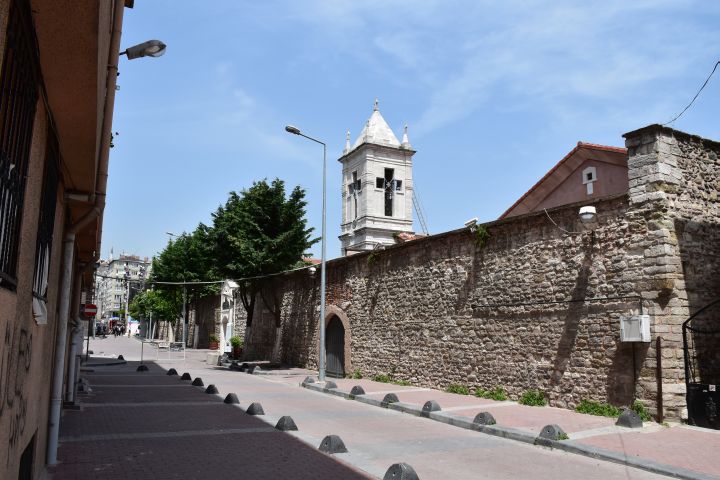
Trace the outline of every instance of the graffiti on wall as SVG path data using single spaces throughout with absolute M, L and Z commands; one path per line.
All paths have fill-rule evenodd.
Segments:
M 25 430 L 27 410 L 27 397 L 24 386 L 25 382 L 30 370 L 32 358 L 31 354 L 32 344 L 32 334 L 25 328 L 21 326 L 14 329 L 8 324 L 4 336 L 2 356 L 0 358 L 0 420 L 9 422 L 8 446 L 6 464 L 9 464 Z

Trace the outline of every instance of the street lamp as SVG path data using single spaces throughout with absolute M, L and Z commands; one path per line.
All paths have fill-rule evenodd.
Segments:
M 320 335 L 319 370 L 319 382 L 325 382 L 325 357 L 326 353 L 325 342 L 325 320 L 326 260 L 326 144 L 323 142 L 304 134 L 296 127 L 288 124 L 284 129 L 289 133 L 301 136 L 319 144 L 323 145 L 323 180 L 322 223 L 321 246 L 321 289 L 320 294 L 321 298 L 320 309 L 320 320 L 319 325 Z
M 187 348 L 188 328 L 187 316 L 186 305 L 186 300 L 187 296 L 186 291 L 186 284 L 185 282 L 186 278 L 184 264 L 183 262 L 183 273 L 182 277 L 183 283 L 183 349 Z M 165 232 L 168 236 L 178 238 L 185 235 L 178 235 L 174 233 L 170 232 Z M 186 245 L 183 243 L 183 251 L 185 256 L 188 254 L 185 251 Z
M 166 46 L 163 42 L 156 40 L 150 40 L 131 47 L 120 53 L 120 55 L 126 54 L 129 60 L 130 60 L 147 56 L 154 57 L 159 57 L 165 54 Z

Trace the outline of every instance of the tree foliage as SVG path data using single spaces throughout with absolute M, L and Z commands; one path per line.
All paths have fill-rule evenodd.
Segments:
M 307 228 L 305 191 L 297 186 L 287 196 L 284 181 L 276 179 L 269 183 L 265 180 L 254 182 L 249 189 L 230 193 L 227 201 L 212 214 L 213 223 L 211 227 L 202 223 L 190 234 L 184 233 L 173 240 L 153 260 L 151 282 L 185 282 L 214 281 L 228 278 L 239 280 L 241 298 L 248 315 L 248 325 L 252 321 L 255 299 L 260 291 L 261 283 L 258 279 L 247 279 L 284 271 L 301 264 L 303 255 L 318 239 L 311 239 L 313 228 Z M 176 318 L 182 308 L 182 290 L 156 284 L 155 294 L 137 304 L 140 312 L 144 308 L 157 308 L 166 315 L 173 311 Z M 190 294 L 200 296 L 217 293 L 218 285 L 192 287 Z M 145 300 L 158 307 L 143 307 Z
M 313 229 L 306 226 L 304 191 L 299 187 L 295 187 L 287 199 L 283 180 L 275 179 L 270 185 L 264 180 L 253 184 L 251 188 L 244 190 L 239 194 L 231 192 L 228 201 L 214 213 L 212 234 L 215 258 L 219 275 L 229 278 L 245 278 L 279 272 L 296 265 L 306 251 L 317 241 L 310 238 Z
M 130 313 L 134 318 L 148 319 L 152 317 L 155 320 L 174 321 L 178 313 L 178 306 L 172 301 L 172 297 L 168 296 L 166 291 L 147 290 L 137 294 L 134 298 L 129 307 Z
M 303 254 L 319 239 L 311 239 L 313 228 L 307 228 L 305 191 L 296 186 L 287 197 L 283 180 L 275 179 L 270 184 L 265 180 L 259 181 L 240 193 L 231 192 L 225 205 L 218 208 L 213 215 L 213 227 L 210 233 L 217 272 L 224 278 L 249 279 L 240 282 L 241 299 L 246 310 L 249 325 L 252 321 L 255 299 L 260 290 L 260 280 L 251 278 L 280 272 L 292 268 L 302 261 Z

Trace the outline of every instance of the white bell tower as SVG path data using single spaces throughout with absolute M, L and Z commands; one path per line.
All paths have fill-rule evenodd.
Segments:
M 340 237 L 343 256 L 366 250 L 372 250 L 380 245 L 392 245 L 396 243 L 394 235 L 403 232 L 413 233 L 413 203 L 412 158 L 415 152 L 408 141 L 406 125 L 401 143 L 397 138 L 380 113 L 376 99 L 373 112 L 353 146 L 350 145 L 350 131 L 346 137 L 346 145 L 342 156 L 337 160 L 343 164 L 342 179 L 342 220 Z

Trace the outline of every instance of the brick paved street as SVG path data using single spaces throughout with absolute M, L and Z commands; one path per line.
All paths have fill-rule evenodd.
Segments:
M 54 480 L 173 479 L 238 478 L 257 479 L 291 478 L 306 479 L 367 479 L 368 475 L 329 456 L 289 435 L 276 430 L 265 422 L 247 414 L 237 406 L 224 404 L 219 396 L 204 394 L 204 389 L 168 376 L 156 367 L 146 374 L 135 372 L 136 363 L 125 366 L 95 367 L 95 371 L 83 373 L 94 389 L 91 394 L 81 396 L 82 411 L 64 410 L 61 431 L 60 463 L 54 470 Z
M 185 362 L 149 363 L 150 372 L 138 373 L 132 359 L 139 359 L 139 341 L 127 338 L 95 341 L 90 348 L 108 360 L 121 352 L 130 363 L 126 366 L 92 367 L 94 371 L 83 373 L 93 387 L 92 394 L 82 397 L 83 411 L 65 411 L 61 433 L 60 464 L 55 471 L 55 479 L 162 479 L 166 478 L 201 479 L 213 477 L 260 479 L 291 478 L 382 478 L 388 467 L 398 461 L 413 465 L 421 479 L 511 479 L 522 478 L 649 479 L 665 477 L 625 466 L 482 434 L 410 415 L 308 390 L 297 385 L 307 371 L 293 370 L 274 375 L 251 375 L 207 365 L 204 351 L 189 352 Z M 349 451 L 331 456 L 319 452 L 317 448 L 324 435 L 339 434 Z M 205 385 L 216 384 L 220 395 L 205 394 L 203 388 L 164 374 L 170 367 L 203 379 Z M 283 433 L 274 430 L 275 423 L 282 415 L 291 415 L 299 427 L 299 432 Z M 262 403 L 266 416 L 250 417 L 242 410 L 255 401 Z M 232 391 L 238 395 L 241 407 L 222 404 L 224 396 Z M 369 385 L 374 391 L 411 389 L 390 385 Z M 417 388 L 413 394 L 429 398 L 440 392 Z M 474 406 L 485 402 L 466 398 Z

